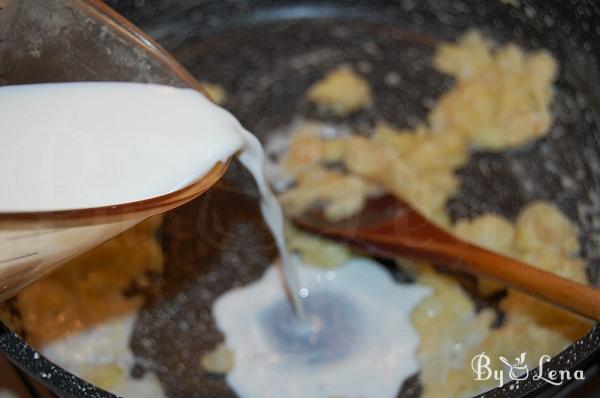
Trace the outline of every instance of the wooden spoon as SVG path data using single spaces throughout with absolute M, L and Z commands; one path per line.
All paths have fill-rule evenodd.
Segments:
M 347 220 L 333 223 L 327 221 L 321 209 L 313 209 L 297 217 L 292 218 L 293 223 L 302 229 L 327 237 L 345 241 L 363 248 L 375 255 L 387 257 L 405 257 L 429 262 L 443 266 L 453 270 L 491 279 L 591 319 L 600 320 L 600 290 L 561 277 L 469 243 L 458 238 L 429 221 L 417 211 L 391 194 L 368 200 L 361 214 Z

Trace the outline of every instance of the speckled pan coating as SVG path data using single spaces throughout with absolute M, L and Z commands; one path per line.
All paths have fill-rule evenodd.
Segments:
M 548 137 L 535 145 L 501 154 L 477 153 L 460 173 L 465 181 L 460 193 L 448 206 L 453 217 L 470 217 L 493 210 L 513 219 L 525 202 L 536 198 L 554 201 L 580 228 L 583 254 L 590 263 L 589 274 L 593 282 L 599 280 L 600 186 L 600 164 L 598 136 L 600 100 L 599 35 L 595 22 L 600 16 L 600 7 L 592 1 L 521 1 L 517 8 L 499 1 L 326 1 L 316 2 L 290 1 L 162 1 L 157 2 L 119 1 L 115 6 L 169 49 L 199 79 L 223 84 L 229 95 L 225 105 L 264 141 L 268 133 L 290 122 L 295 115 L 315 115 L 315 110 L 301 98 L 307 86 L 331 67 L 345 61 L 369 78 L 377 93 L 375 110 L 355 115 L 350 123 L 359 130 L 380 116 L 398 125 L 412 125 L 423 118 L 429 103 L 452 82 L 430 69 L 432 49 L 438 39 L 451 39 L 468 27 L 476 27 L 499 41 L 514 41 L 526 48 L 548 47 L 562 64 L 554 110 L 558 121 Z M 256 280 L 276 252 L 259 214 L 255 190 L 248 175 L 235 164 L 220 185 L 209 194 L 166 215 L 162 238 L 167 264 L 163 285 L 151 295 L 135 326 L 133 348 L 138 356 L 152 365 L 171 397 L 234 397 L 221 377 L 203 375 L 199 355 L 222 339 L 210 317 L 210 307 L 215 298 L 230 287 Z M 69 396 L 83 396 L 81 388 L 86 388 L 86 396 L 106 396 L 42 360 L 33 360 L 33 352 L 8 330 L 0 328 L 0 348 L 35 374 L 54 372 L 50 383 Z M 598 356 L 600 329 L 597 325 L 590 333 L 553 359 L 546 369 L 582 368 Z M 483 395 L 489 397 L 553 396 L 555 391 L 530 379 L 518 384 L 512 383 Z M 416 397 L 420 388 L 414 378 L 404 384 L 400 397 Z M 402 76 L 398 86 L 387 85 L 385 77 L 392 70 Z M 135 373 L 144 372 L 140 364 Z

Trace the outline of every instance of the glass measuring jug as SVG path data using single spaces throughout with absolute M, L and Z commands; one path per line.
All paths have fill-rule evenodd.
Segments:
M 36 0 L 10 1 L 0 12 L 0 85 L 12 84 L 78 81 L 127 81 L 164 84 L 180 87 L 189 87 L 202 91 L 198 82 L 180 65 L 152 40 L 101 2 L 90 0 L 69 0 L 58 2 L 40 2 Z M 105 207 L 59 211 L 0 213 L 0 301 L 9 297 L 25 285 L 45 275 L 67 260 L 127 229 L 146 218 L 178 206 L 200 195 L 212 186 L 225 172 L 228 162 L 220 162 L 203 177 L 174 192 L 146 200 Z

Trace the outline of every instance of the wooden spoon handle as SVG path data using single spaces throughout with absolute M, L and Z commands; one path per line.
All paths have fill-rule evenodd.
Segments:
M 575 282 L 552 273 L 536 268 L 525 263 L 493 252 L 485 249 L 468 244 L 464 247 L 450 247 L 446 249 L 448 253 L 460 256 L 464 265 L 468 272 L 485 277 L 534 296 L 591 319 L 600 320 L 600 290 L 581 283 Z
M 367 234 L 359 237 L 355 235 L 350 239 L 367 250 L 381 255 L 402 256 L 419 260 L 426 261 L 445 266 L 451 269 L 487 278 L 516 289 L 591 319 L 600 320 L 600 291 L 590 286 L 572 281 L 549 272 L 536 268 L 525 263 L 468 243 L 452 237 L 444 241 L 436 240 L 416 240 L 404 239 L 400 242 L 397 237 L 383 236 L 371 236 Z

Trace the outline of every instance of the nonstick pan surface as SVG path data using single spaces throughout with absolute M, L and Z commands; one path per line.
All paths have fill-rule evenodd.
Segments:
M 376 92 L 373 110 L 355 115 L 349 123 L 359 131 L 381 118 L 399 126 L 412 126 L 425 116 L 428 105 L 453 82 L 430 68 L 434 44 L 441 40 L 452 40 L 468 28 L 477 28 L 498 42 L 513 41 L 525 48 L 548 48 L 562 64 L 554 106 L 555 124 L 548 137 L 529 146 L 499 154 L 477 152 L 460 172 L 463 182 L 460 192 L 447 206 L 453 218 L 473 217 L 484 212 L 495 212 L 513 219 L 525 203 L 538 198 L 555 203 L 579 226 L 583 255 L 589 262 L 589 278 L 597 284 L 600 277 L 600 148 L 598 126 L 600 122 L 600 31 L 596 26 L 600 18 L 600 6 L 584 1 L 519 2 L 519 7 L 500 1 L 177 1 L 128 1 L 108 2 L 166 47 L 200 80 L 221 83 L 229 94 L 225 106 L 264 142 L 270 133 L 290 123 L 296 115 L 315 116 L 317 111 L 302 98 L 308 86 L 331 68 L 345 62 L 367 77 Z M 216 329 L 210 311 L 213 300 L 226 290 L 257 280 L 276 252 L 259 212 L 257 194 L 249 175 L 235 164 L 218 186 L 199 199 L 166 215 L 161 235 L 167 267 L 159 286 L 149 295 L 135 325 L 132 347 L 140 361 L 133 372 L 141 376 L 149 363 L 171 397 L 234 397 L 223 378 L 204 374 L 199 357 L 223 339 Z M 584 368 L 596 358 L 600 345 L 600 329 L 596 326 L 589 334 L 553 359 L 546 370 Z M 538 395 L 557 396 L 550 386 L 532 379 L 485 394 L 490 397 Z M 417 397 L 419 393 L 418 374 L 406 382 L 398 396 Z M 402 76 L 399 87 L 389 87 L 383 79 L 392 70 Z M 27 362 L 27 347 L 12 349 L 20 361 Z M 0 332 L 0 345 L 12 341 Z M 577 182 L 566 187 L 561 182 L 567 178 Z

